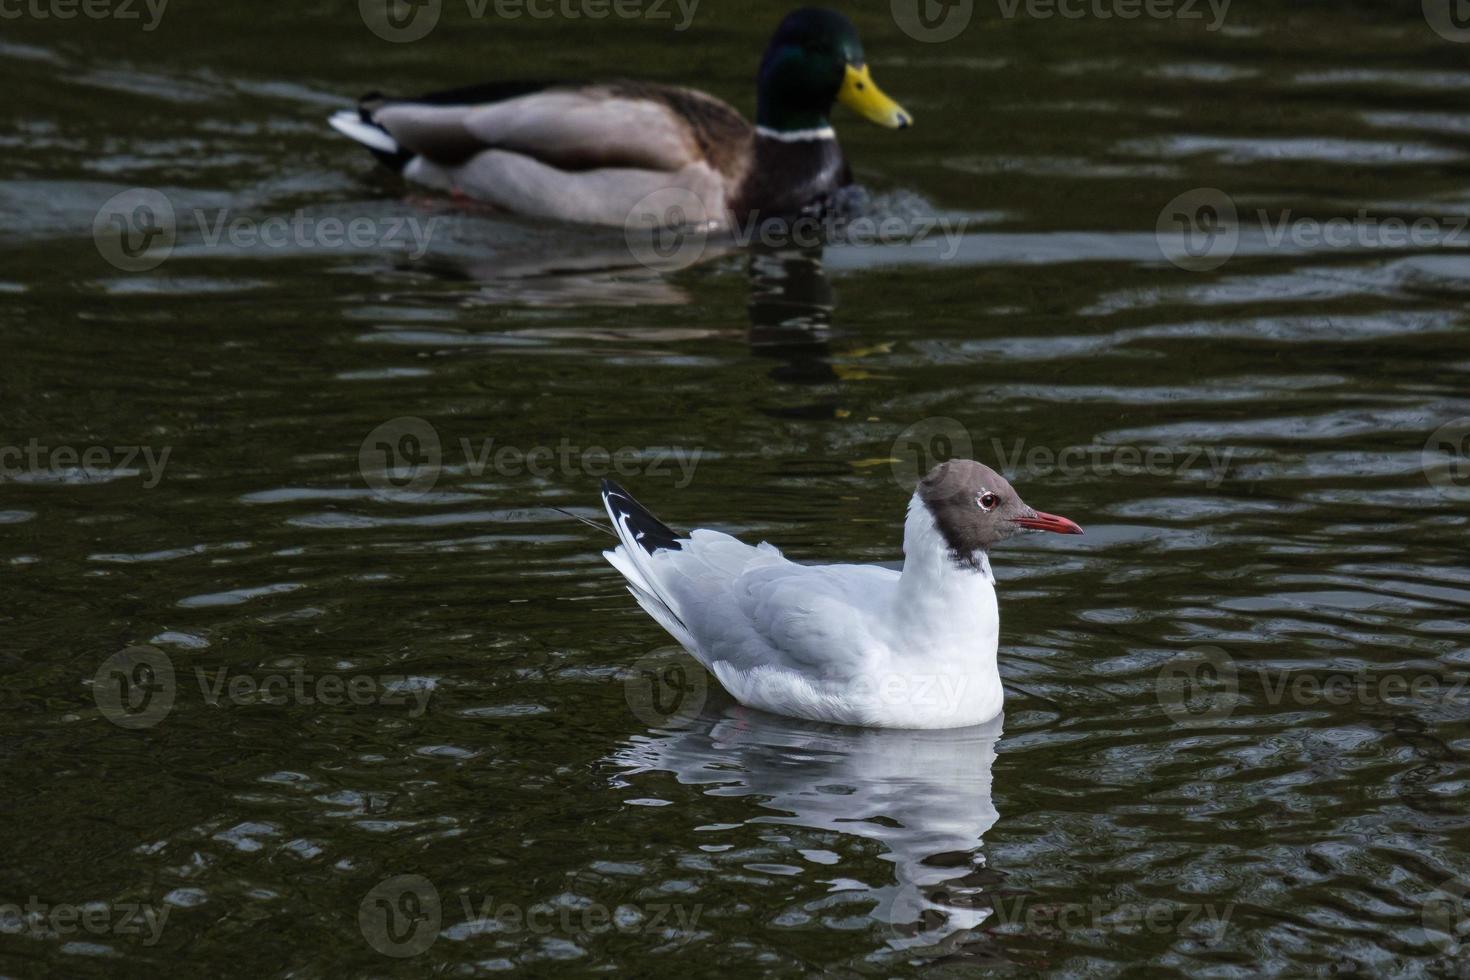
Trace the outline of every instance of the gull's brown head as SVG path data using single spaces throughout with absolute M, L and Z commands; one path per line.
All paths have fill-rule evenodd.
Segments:
M 958 560 L 969 564 L 976 552 L 988 551 L 991 546 L 1024 530 L 1036 530 L 1067 534 L 1083 534 L 1082 528 L 1068 519 L 1034 510 L 1026 504 L 1008 481 L 993 469 L 972 460 L 952 460 L 935 466 L 920 483 L 917 491 L 920 499 L 928 509 L 941 535 Z

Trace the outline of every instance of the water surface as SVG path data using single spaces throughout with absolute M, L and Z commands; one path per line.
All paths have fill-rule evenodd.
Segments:
M 427 39 L 398 45 L 374 38 L 350 6 L 176 3 L 151 31 L 126 20 L 7 20 L 0 44 L 4 159 L 0 166 L 0 445 L 22 452 L 0 485 L 0 605 L 6 834 L 0 884 L 0 969 L 8 976 L 566 974 L 626 969 L 640 976 L 1192 976 L 1463 975 L 1467 965 L 1467 629 L 1468 234 L 1454 232 L 1470 205 L 1466 48 L 1433 34 L 1416 5 L 1284 4 L 1231 11 L 1218 32 L 1196 21 L 1009 18 L 986 6 L 954 41 L 922 43 L 876 7 L 857 16 L 879 79 L 919 120 L 901 135 L 837 119 L 874 216 L 959 232 L 791 249 L 710 248 L 685 269 L 640 267 L 620 232 L 546 227 L 409 192 L 325 127 L 323 116 L 364 90 L 411 91 L 502 75 L 641 74 L 703 86 L 750 112 L 753 64 L 784 4 L 705 5 L 685 32 L 657 20 L 475 19 L 454 3 Z M 1083 523 L 1085 538 L 1027 538 L 997 551 L 1007 712 L 994 725 L 955 733 L 857 732 L 768 718 L 733 705 L 643 616 L 599 554 L 607 539 L 557 510 L 595 518 L 597 476 L 610 467 L 663 518 L 772 541 L 800 560 L 898 561 L 906 475 L 964 445 L 1013 476 L 1029 503 Z M 92 230 L 105 201 L 135 188 L 163 195 L 177 216 L 177 242 L 163 264 L 135 272 L 108 261 Z M 95 929 L 40 922 L 25 903 L 99 910 Z M 1239 236 L 1217 238 L 1197 207 L 1229 197 Z M 309 230 L 277 246 L 229 234 L 272 221 Z M 362 219 L 370 241 L 324 243 L 324 229 Z M 1383 229 L 1426 219 L 1438 233 L 1398 245 Z M 1346 245 L 1315 240 L 1305 221 L 1350 223 Z

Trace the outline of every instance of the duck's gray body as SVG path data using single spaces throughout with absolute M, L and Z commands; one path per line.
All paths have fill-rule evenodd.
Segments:
M 680 219 L 718 229 L 759 217 L 786 217 L 816 206 L 852 179 L 832 129 L 779 134 L 753 126 L 725 102 L 688 88 L 622 81 L 590 84 L 507 83 L 456 90 L 412 99 L 364 98 L 357 111 L 343 111 L 330 119 L 334 128 L 364 145 L 411 181 L 529 216 L 605 225 L 667 223 L 661 211 L 677 201 Z

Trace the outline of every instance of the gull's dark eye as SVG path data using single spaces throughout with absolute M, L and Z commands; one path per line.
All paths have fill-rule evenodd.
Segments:
M 984 511 L 988 512 L 993 510 L 999 503 L 999 498 L 995 493 L 986 491 L 977 496 L 977 505 Z

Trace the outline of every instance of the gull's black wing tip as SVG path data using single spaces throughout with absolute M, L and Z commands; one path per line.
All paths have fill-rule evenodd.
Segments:
M 635 542 L 649 554 L 653 554 L 660 550 L 681 550 L 678 534 L 660 521 L 617 483 L 605 477 L 601 482 L 603 501 L 616 530 L 625 544 Z

